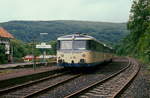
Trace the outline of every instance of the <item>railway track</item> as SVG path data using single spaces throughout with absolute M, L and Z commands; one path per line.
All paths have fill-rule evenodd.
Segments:
M 69 81 L 70 80 L 71 80 L 80 76 L 80 74 L 73 75 L 69 75 L 68 72 L 63 72 L 65 73 L 62 73 L 54 75 L 48 77 L 33 81 L 19 85 L 5 89 L 0 91 L 1 97 L 4 98 L 29 98 L 48 89 L 51 89 L 59 85 Z M 55 82 L 56 81 L 58 82 Z
M 43 93 L 36 95 L 35 98 L 59 98 L 59 97 L 63 98 L 68 95 L 80 90 L 100 80 L 102 80 L 102 79 L 107 77 L 119 70 L 125 67 L 126 65 L 127 67 L 127 60 L 125 60 L 125 63 L 114 63 L 101 67 L 96 70 L 93 70 L 92 73 L 83 73 L 80 77 L 76 78 L 73 80 L 63 84 L 57 87 L 56 87 L 53 89 L 48 90 Z
M 78 73 L 75 74 L 67 72 L 55 74 L 48 77 L 33 81 L 16 86 L 2 90 L 0 90 L 0 96 L 3 98 L 24 98 L 41 97 L 46 98 L 44 97 L 51 98 L 57 98 L 58 96 L 61 97 L 70 98 L 74 97 L 89 98 L 99 97 L 106 98 L 114 98 L 119 96 L 124 90 L 128 85 L 134 78 L 137 74 L 140 68 L 137 63 L 137 62 L 131 59 L 125 59 L 126 63 L 124 63 L 123 67 L 121 67 L 115 71 L 110 72 L 110 66 L 106 66 L 106 68 L 102 69 L 104 72 L 98 74 L 101 74 L 98 76 L 95 75 L 97 74 L 82 74 Z M 86 76 L 89 78 L 84 78 L 82 77 Z M 111 66 L 114 67 L 116 66 Z M 103 70 L 108 70 L 106 71 Z M 82 79 L 82 83 L 81 81 Z
M 69 95 L 65 96 L 65 98 L 79 97 L 80 98 L 98 98 L 96 97 L 105 98 L 118 98 L 122 92 L 126 89 L 128 85 L 135 77 L 138 73 L 140 69 L 139 65 L 134 61 L 130 59 L 129 58 L 129 62 L 128 66 L 121 70 L 115 73 L 108 77 L 104 78 L 104 79 L 97 82 L 84 88 Z
M 6 93 L 11 91 L 15 89 L 15 90 L 25 86 L 32 85 L 32 84 L 40 82 L 48 79 L 55 78 L 64 74 L 66 73 L 58 73 L 60 74 L 55 74 L 48 77 L 47 77 L 40 79 L 32 81 L 27 82 L 22 84 L 11 87 L 10 87 L 0 90 L 0 94 Z
M 11 74 L 5 75 L 0 77 L 0 85 L 1 83 L 0 87 L 0 91 L 6 88 L 8 88 L 12 87 L 26 83 L 30 81 L 34 81 L 44 77 L 48 77 L 47 76 L 56 74 L 66 72 L 67 70 L 63 68 L 58 68 L 60 67 L 56 68 L 58 67 L 53 68 L 49 67 L 50 68 L 45 69 L 47 68 L 41 68 L 41 70 L 39 69 L 35 71 L 31 70 L 24 70 L 17 72 L 15 72 Z

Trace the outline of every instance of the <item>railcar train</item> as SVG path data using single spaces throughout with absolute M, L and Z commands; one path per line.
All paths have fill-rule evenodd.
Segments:
M 101 42 L 95 39 L 94 37 L 83 34 L 71 34 L 73 35 L 69 35 L 58 37 L 57 40 L 57 64 L 58 66 L 69 67 L 88 67 L 95 66 L 102 63 L 102 62 L 107 61 L 111 61 L 112 57 L 112 48 L 107 46 Z

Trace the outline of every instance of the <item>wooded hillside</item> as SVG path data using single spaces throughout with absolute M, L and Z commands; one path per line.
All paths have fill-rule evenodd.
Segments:
M 95 37 L 101 41 L 111 44 L 113 44 L 117 43 L 128 34 L 125 23 L 111 23 L 99 22 L 81 21 L 62 20 L 57 20 L 59 21 L 13 21 L 2 23 L 0 25 L 1 26 L 8 30 L 11 33 L 18 39 L 26 42 L 30 42 L 33 38 L 33 37 L 37 39 L 37 41 L 44 40 L 48 41 L 52 40 L 56 40 L 57 37 L 62 35 L 75 33 L 76 32 L 85 33 L 91 35 Z M 47 32 L 48 34 L 47 36 L 41 37 L 38 35 L 43 32 Z

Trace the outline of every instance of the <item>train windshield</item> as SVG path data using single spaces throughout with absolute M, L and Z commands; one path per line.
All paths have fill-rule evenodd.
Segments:
M 72 41 L 60 41 L 60 49 L 72 49 Z
M 86 41 L 84 40 L 72 40 L 74 41 L 70 40 L 65 40 L 67 41 L 60 41 L 60 49 L 73 49 L 82 50 L 86 49 Z
M 81 50 L 86 49 L 86 41 L 85 40 L 81 41 L 83 40 L 77 40 L 73 41 L 73 49 L 80 49 Z

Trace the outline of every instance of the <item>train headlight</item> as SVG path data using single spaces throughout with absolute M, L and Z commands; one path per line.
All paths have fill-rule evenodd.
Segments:
M 62 60 L 58 60 L 58 63 L 62 63 Z
M 62 57 L 64 57 L 64 54 L 59 55 Z

